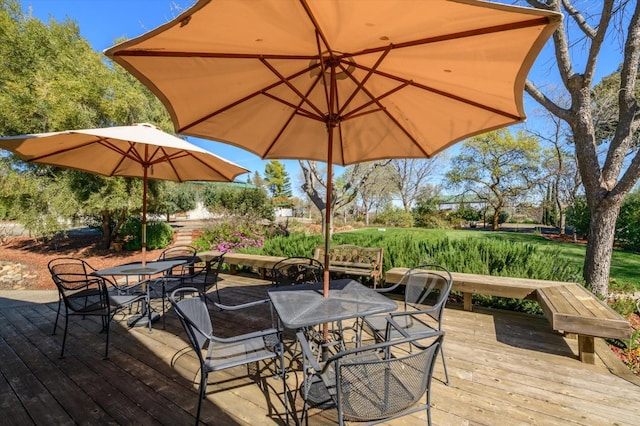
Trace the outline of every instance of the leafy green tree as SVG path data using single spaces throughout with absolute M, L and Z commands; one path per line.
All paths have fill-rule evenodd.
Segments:
M 271 160 L 265 167 L 265 176 L 264 181 L 273 198 L 278 202 L 286 202 L 292 195 L 290 179 L 284 164 L 277 160 Z
M 170 215 L 180 212 L 184 212 L 195 208 L 197 203 L 197 191 L 193 183 L 183 182 L 185 183 L 178 183 L 170 181 L 155 181 L 159 188 L 155 197 L 148 211 L 166 215 L 168 221 Z
M 272 220 L 274 216 L 274 211 L 272 202 L 267 196 L 266 192 L 262 189 L 244 185 L 208 183 L 204 188 L 202 192 L 202 200 L 207 209 L 213 212 L 227 214 L 245 216 L 256 218 L 262 218 Z
M 492 227 L 494 231 L 499 230 L 500 216 L 508 199 L 520 196 L 538 184 L 541 177 L 539 168 L 541 151 L 540 146 L 536 138 L 519 133 L 514 136 L 507 130 L 503 129 L 471 138 L 463 143 L 459 154 L 452 158 L 451 168 L 445 175 L 447 181 L 454 188 L 462 188 L 464 192 L 472 192 L 481 200 L 486 202 L 493 208 Z
M 0 134 L 9 135 L 57 131 L 70 129 L 124 125 L 140 122 L 150 122 L 163 129 L 172 129 L 170 119 L 161 103 L 139 82 L 119 66 L 109 66 L 100 53 L 94 51 L 86 40 L 81 37 L 77 24 L 70 20 L 59 22 L 52 19 L 46 24 L 22 12 L 20 4 L 13 0 L 0 0 L 0 130 Z M 113 233 L 128 215 L 139 212 L 141 207 L 141 183 L 139 179 L 106 178 L 40 165 L 27 165 L 13 158 L 9 163 L 19 184 L 13 190 L 4 185 L 0 198 L 4 200 L 12 199 L 15 206 L 11 214 L 36 235 L 51 235 L 67 227 L 80 216 L 100 216 L 104 246 L 109 245 Z
M 619 216 L 616 225 L 616 242 L 624 249 L 636 252 L 640 252 L 640 190 L 635 190 L 628 195 L 623 202 Z
M 78 171 L 70 170 L 67 174 L 69 178 L 69 186 L 82 211 L 86 215 L 95 215 L 100 217 L 102 236 L 102 244 L 104 248 L 108 248 L 113 238 L 129 216 L 132 211 L 140 211 L 142 207 L 142 181 L 138 179 L 117 177 L 105 177 Z

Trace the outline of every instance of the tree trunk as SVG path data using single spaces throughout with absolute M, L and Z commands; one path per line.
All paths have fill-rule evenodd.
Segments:
M 601 201 L 597 205 L 595 209 L 591 209 L 591 218 L 588 237 L 588 242 L 584 265 L 584 276 L 591 288 L 593 293 L 600 296 L 606 296 L 609 288 L 609 276 L 614 239 L 616 221 L 619 211 L 620 205 Z
M 492 230 L 495 231 L 499 231 L 499 224 L 500 210 L 496 209 L 492 217 Z
M 322 235 L 325 235 L 326 229 L 326 208 L 322 208 L 324 209 L 320 209 L 321 216 L 322 230 Z M 333 214 L 330 220 L 330 231 L 329 229 L 330 235 L 330 239 L 333 233 L 333 218 L 334 220 Z
M 112 237 L 111 232 L 111 228 L 110 224 L 111 220 L 111 216 L 109 212 L 104 212 L 101 214 L 102 220 L 102 247 L 106 249 L 110 247 Z
M 559 229 L 559 235 L 563 237 L 566 233 L 566 209 L 561 209 L 560 212 L 559 217 L 559 221 L 558 225 Z

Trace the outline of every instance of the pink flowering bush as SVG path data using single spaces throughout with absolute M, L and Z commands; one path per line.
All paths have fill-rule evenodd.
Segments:
M 230 216 L 216 221 L 204 229 L 200 237 L 193 244 L 199 250 L 214 250 L 232 252 L 247 248 L 261 248 L 265 240 L 272 237 L 287 234 L 286 228 L 276 224 L 268 224 L 260 223 L 257 219 L 246 217 Z

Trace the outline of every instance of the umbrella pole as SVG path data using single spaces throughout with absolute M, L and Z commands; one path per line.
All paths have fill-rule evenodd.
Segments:
M 142 266 L 144 267 L 146 264 L 146 225 L 147 203 L 147 166 L 144 166 L 143 177 L 143 197 L 142 220 L 142 231 L 141 235 L 142 257 Z

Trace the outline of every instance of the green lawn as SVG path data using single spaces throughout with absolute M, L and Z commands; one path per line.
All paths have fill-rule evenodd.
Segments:
M 453 239 L 481 238 L 532 244 L 560 250 L 560 255 L 564 257 L 567 263 L 573 264 L 582 267 L 584 262 L 586 248 L 582 245 L 570 243 L 565 243 L 548 240 L 537 234 L 520 232 L 497 232 L 473 230 L 444 230 L 413 228 L 365 228 L 350 232 L 361 233 L 368 233 L 378 235 L 382 232 L 390 236 L 394 235 L 411 234 L 415 237 L 428 239 L 445 237 Z M 622 251 L 614 250 L 610 274 L 611 280 L 611 290 L 617 290 L 632 291 L 633 289 L 640 290 L 640 255 Z

